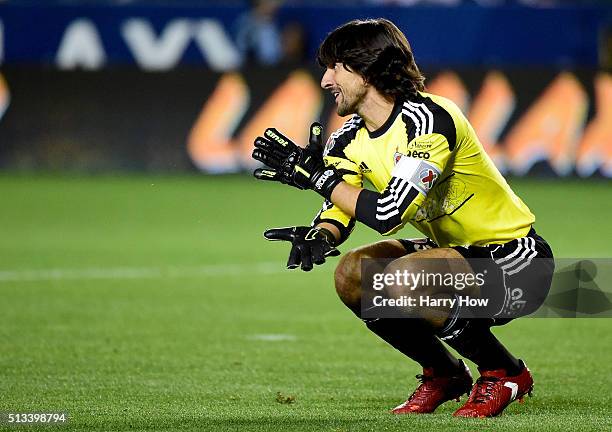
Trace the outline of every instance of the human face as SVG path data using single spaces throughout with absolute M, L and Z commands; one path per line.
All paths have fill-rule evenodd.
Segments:
M 357 113 L 365 97 L 367 89 L 365 81 L 359 74 L 348 69 L 341 63 L 336 63 L 333 68 L 328 67 L 321 80 L 321 87 L 331 92 L 337 105 L 337 113 L 341 116 Z

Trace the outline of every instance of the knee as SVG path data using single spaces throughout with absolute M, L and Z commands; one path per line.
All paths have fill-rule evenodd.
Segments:
M 393 283 L 387 284 L 384 291 L 385 295 L 389 298 L 397 299 L 406 298 L 413 298 L 412 302 L 419 304 L 419 298 L 440 294 L 440 288 L 433 284 L 427 282 L 425 276 L 428 272 L 432 272 L 435 270 L 423 264 L 423 260 L 413 259 L 407 256 L 406 258 L 392 261 L 385 267 L 384 271 L 385 275 L 394 275 Z
M 384 275 L 394 275 L 393 282 L 385 285 L 385 294 L 391 298 L 400 298 L 403 296 L 412 296 L 415 294 L 423 294 L 425 288 L 421 282 L 420 278 L 414 278 L 413 275 L 419 276 L 422 272 L 422 268 L 418 267 L 416 261 L 406 257 L 405 259 L 395 260 L 389 263 L 384 269 Z
M 365 256 L 357 250 L 351 250 L 342 256 L 336 268 L 334 276 L 336 292 L 341 300 L 349 307 L 359 307 L 361 299 L 361 259 Z
M 445 294 L 452 291 L 453 287 L 444 285 L 444 276 L 451 273 L 445 261 L 438 259 L 423 258 L 415 254 L 395 260 L 388 264 L 384 269 L 384 273 L 394 275 L 394 283 L 386 286 L 387 294 L 394 298 L 399 298 L 404 295 L 411 296 L 425 296 Z
M 450 314 L 452 304 L 450 303 L 452 286 L 448 287 L 439 284 L 437 276 L 449 272 L 443 264 L 440 268 L 439 260 L 421 259 L 413 257 L 407 257 L 403 259 L 397 259 L 386 266 L 384 272 L 388 275 L 394 275 L 393 282 L 385 286 L 385 295 L 389 298 L 407 300 L 409 305 L 400 309 L 404 318 L 420 318 L 436 329 L 442 327 Z

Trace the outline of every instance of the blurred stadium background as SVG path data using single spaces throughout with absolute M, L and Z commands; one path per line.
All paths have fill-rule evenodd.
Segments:
M 9 0 L 0 4 L 0 412 L 63 411 L 70 413 L 69 429 L 226 430 L 476 430 L 612 430 L 612 342 L 610 321 L 603 319 L 525 319 L 498 330 L 511 348 L 525 358 L 536 378 L 536 396 L 522 406 L 511 406 L 501 419 L 473 422 L 449 417 L 455 406 L 449 403 L 432 416 L 394 418 L 386 411 L 410 394 L 418 368 L 371 335 L 336 299 L 331 280 L 336 259 L 308 274 L 284 270 L 287 247 L 262 241 L 261 232 L 268 227 L 309 223 L 321 204 L 315 195 L 257 182 L 249 175 L 254 166 L 249 156 L 253 138 L 271 124 L 303 143 L 310 122 L 320 119 L 330 132 L 341 125 L 330 99 L 317 87 L 321 71 L 313 61 L 317 46 L 329 31 L 350 19 L 382 16 L 393 20 L 408 36 L 431 91 L 453 99 L 465 111 L 492 157 L 537 216 L 536 229 L 548 239 L 558 257 L 612 257 L 612 6 L 609 1 L 524 0 L 212 1 L 178 0 Z M 341 250 L 376 240 L 378 235 L 360 226 Z M 418 234 L 406 227 L 404 238 Z

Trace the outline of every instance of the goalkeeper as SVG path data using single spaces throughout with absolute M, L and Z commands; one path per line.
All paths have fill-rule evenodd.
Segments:
M 322 128 L 318 123 L 311 126 L 309 144 L 303 149 L 272 127 L 256 139 L 253 157 L 267 166 L 254 172 L 257 179 L 281 182 L 302 189 L 311 189 L 324 198 L 323 206 L 311 226 L 271 229 L 264 234 L 267 239 L 289 241 L 292 245 L 287 267 L 308 270 L 340 252 L 335 248 L 347 239 L 357 221 L 385 235 L 396 234 L 408 222 L 425 236 L 421 239 L 388 239 L 347 252 L 341 258 L 335 273 L 335 287 L 340 298 L 374 333 L 422 366 L 421 383 L 408 399 L 392 411 L 397 414 L 432 412 L 442 403 L 469 393 L 467 400 L 453 415 L 465 417 L 489 417 L 499 415 L 511 402 L 531 392 L 534 379 L 523 361 L 511 354 L 493 334 L 490 329 L 536 309 L 549 289 L 553 268 L 551 247 L 532 228 L 535 218 L 527 206 L 516 196 L 485 152 L 470 124 L 455 104 L 445 98 L 424 92 L 424 79 L 415 62 L 410 45 L 399 29 L 386 18 L 349 22 L 330 33 L 319 48 L 318 61 L 325 70 L 320 85 L 334 96 L 339 116 L 353 115 L 322 147 Z M 483 289 L 499 289 L 500 307 L 487 318 L 466 318 L 458 304 L 435 313 L 423 308 L 410 308 L 411 319 L 391 318 L 366 318 L 362 311 L 361 263 L 364 258 L 393 259 L 384 271 L 392 274 L 397 271 L 435 271 L 441 262 L 456 271 L 473 272 L 468 259 L 484 259 L 499 271 L 499 282 Z M 448 351 L 444 342 L 478 366 L 480 376 L 474 384 L 468 367 Z M 455 295 L 452 286 L 419 285 L 419 291 L 450 298 Z M 363 179 L 367 179 L 376 190 L 363 189 Z

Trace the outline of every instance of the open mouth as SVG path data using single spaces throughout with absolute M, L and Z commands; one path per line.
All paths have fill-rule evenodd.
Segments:
M 337 90 L 333 90 L 335 91 L 332 91 L 332 94 L 336 102 L 338 102 L 339 98 L 341 94 L 341 92 Z

